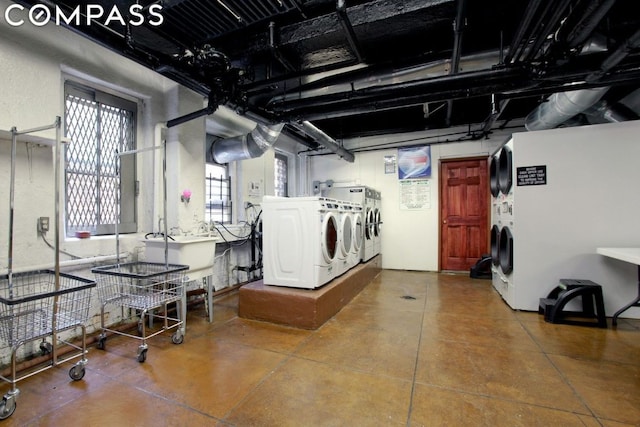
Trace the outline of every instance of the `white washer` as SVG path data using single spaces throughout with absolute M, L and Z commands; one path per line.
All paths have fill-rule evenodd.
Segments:
M 374 256 L 375 256 L 381 253 L 381 231 L 382 227 L 381 204 L 381 193 L 378 191 L 374 191 L 374 211 L 373 215 L 374 219 L 373 236 L 373 252 Z
M 332 197 L 337 199 L 353 201 L 362 205 L 362 241 L 359 258 L 362 261 L 368 261 L 375 256 L 374 251 L 375 219 L 375 214 L 374 210 L 375 206 L 375 190 L 366 186 L 350 186 L 348 187 L 333 187 L 324 191 L 323 194 L 328 197 Z
M 282 197 L 264 196 L 262 204 L 264 284 L 271 285 L 312 289 L 320 287 L 333 279 L 336 275 L 336 259 L 339 243 L 339 214 L 337 201 L 321 197 Z
M 349 254 L 348 263 L 352 268 L 361 262 L 361 252 L 363 244 L 364 234 L 364 223 L 363 216 L 364 212 L 363 207 L 360 203 L 352 202 L 353 206 L 352 210 L 353 242 L 351 250 Z
M 339 223 L 338 233 L 339 237 L 338 242 L 338 247 L 336 259 L 336 276 L 343 274 L 349 270 L 352 266 L 350 262 L 353 243 L 353 229 L 352 202 L 348 201 L 338 200 L 338 225 Z

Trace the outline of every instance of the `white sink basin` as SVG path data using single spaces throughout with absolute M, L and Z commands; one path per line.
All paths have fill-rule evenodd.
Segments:
M 171 264 L 180 264 L 189 266 L 189 278 L 196 279 L 212 274 L 212 270 L 215 254 L 215 248 L 218 238 L 206 236 L 173 236 L 167 240 L 168 256 L 168 262 Z M 149 262 L 165 263 L 165 242 L 164 238 L 152 238 L 141 240 L 145 245 L 145 260 Z

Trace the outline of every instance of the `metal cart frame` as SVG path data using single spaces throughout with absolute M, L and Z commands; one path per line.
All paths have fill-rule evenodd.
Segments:
M 180 318 L 170 317 L 168 313 L 168 304 L 181 301 L 185 296 L 185 288 L 184 273 L 189 267 L 185 265 L 167 265 L 159 263 L 134 262 L 93 268 L 92 272 L 96 275 L 98 293 L 101 304 L 101 322 L 102 332 L 99 336 L 97 347 L 105 350 L 106 331 L 132 338 L 138 339 L 142 341 L 138 349 L 137 359 L 141 363 L 145 362 L 148 348 L 146 340 L 171 329 L 177 328 L 172 337 L 172 342 L 180 345 L 185 337 L 181 328 L 184 323 Z M 138 330 L 139 336 L 112 329 L 108 329 L 105 325 L 105 306 L 110 304 L 139 312 Z M 163 328 L 147 335 L 145 320 L 146 315 L 151 319 L 158 318 L 163 320 Z M 152 310 L 163 307 L 163 314 L 156 314 Z
M 165 264 L 141 262 L 120 263 L 119 236 L 118 224 L 120 216 L 119 178 L 117 192 L 118 198 L 116 205 L 116 252 L 118 256 L 117 264 L 92 269 L 96 279 L 99 298 L 101 302 L 101 323 L 102 333 L 100 334 L 97 347 L 104 350 L 108 331 L 116 334 L 138 339 L 143 341 L 138 348 L 137 359 L 141 364 L 146 361 L 148 347 L 146 340 L 170 329 L 177 328 L 171 339 L 174 344 L 183 343 L 186 327 L 186 297 L 184 272 L 190 268 L 186 265 L 172 265 L 168 263 L 167 202 L 166 167 L 166 139 L 161 145 L 118 153 L 117 159 L 119 163 L 122 156 L 131 155 L 162 148 L 163 152 L 162 170 L 165 255 Z M 104 310 L 108 304 L 119 306 L 123 309 L 129 309 L 129 317 L 132 317 L 132 311 L 139 311 L 138 331 L 139 337 L 120 331 L 106 328 Z M 150 323 L 155 317 L 164 320 L 163 328 L 147 336 L 145 322 L 147 315 Z M 169 317 L 167 304 L 176 302 L 177 318 Z M 163 315 L 157 314 L 152 310 L 164 307 Z
M 86 323 L 89 314 L 91 291 L 97 282 L 60 272 L 59 232 L 61 123 L 61 117 L 56 117 L 55 124 L 19 132 L 15 127 L 12 128 L 10 194 L 8 265 L 6 275 L 0 276 L 0 339 L 8 343 L 11 348 L 11 373 L 9 378 L 0 375 L 0 379 L 11 384 L 11 389 L 0 400 L 0 420 L 8 418 L 15 412 L 19 390 L 16 386 L 17 382 L 73 359 L 82 358 L 69 370 L 69 375 L 73 381 L 81 380 L 85 376 L 86 354 Z M 54 149 L 55 201 L 55 270 L 43 270 L 18 273 L 13 273 L 13 244 L 16 148 L 18 136 L 55 128 L 56 134 Z M 25 344 L 42 338 L 40 346 L 42 355 L 52 354 L 48 364 L 43 363 L 19 376 L 17 372 L 17 350 Z M 58 333 L 78 327 L 82 329 L 81 344 L 77 345 L 59 338 Z M 72 348 L 71 355 L 62 358 L 58 357 L 59 343 Z M 52 344 L 46 341 L 46 337 L 51 337 Z

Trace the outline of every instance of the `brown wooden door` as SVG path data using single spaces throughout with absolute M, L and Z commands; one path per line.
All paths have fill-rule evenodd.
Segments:
M 440 168 L 440 209 L 441 229 L 440 236 L 441 240 L 440 261 L 441 270 L 466 271 L 484 254 L 488 252 L 489 242 L 488 230 L 489 198 L 487 168 L 487 159 L 483 158 L 462 160 L 442 161 Z

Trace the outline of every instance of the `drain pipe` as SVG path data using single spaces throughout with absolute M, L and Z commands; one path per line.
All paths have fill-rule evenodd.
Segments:
M 259 122 L 250 133 L 243 135 L 219 140 L 214 143 L 207 154 L 207 158 L 212 158 L 216 163 L 223 164 L 233 161 L 242 160 L 260 157 L 265 152 L 276 142 L 284 126 L 283 123 L 272 125 L 264 125 Z
M 295 127 L 316 140 L 321 145 L 333 152 L 348 162 L 353 163 L 355 158 L 354 154 L 340 146 L 336 141 L 320 129 L 308 121 L 303 121 L 299 123 L 295 122 L 291 122 L 290 125 Z

